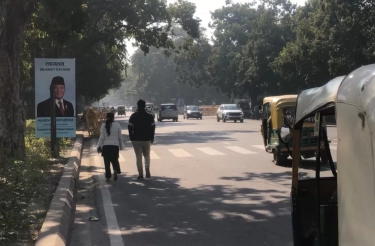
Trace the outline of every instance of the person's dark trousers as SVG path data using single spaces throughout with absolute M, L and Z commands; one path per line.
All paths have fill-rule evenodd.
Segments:
M 112 167 L 115 172 L 116 170 L 119 175 L 121 173 L 119 161 L 119 146 L 111 145 L 104 145 L 102 151 L 102 155 L 104 160 L 105 168 L 105 177 L 107 178 L 111 178 L 111 170 L 110 165 L 112 162 Z

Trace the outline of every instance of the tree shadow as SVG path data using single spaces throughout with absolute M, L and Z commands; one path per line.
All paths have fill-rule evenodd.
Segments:
M 244 175 L 240 177 L 221 177 L 222 180 L 228 180 L 240 182 L 246 181 L 247 182 L 251 181 L 256 182 L 268 182 L 269 184 L 285 186 L 286 188 L 290 188 L 291 186 L 292 175 L 292 171 L 281 172 L 270 172 L 264 173 L 266 172 L 258 173 L 252 173 L 248 172 L 244 173 Z M 298 176 L 303 177 L 308 173 L 302 172 L 300 172 Z
M 134 181 L 134 177 L 127 177 L 121 176 L 115 185 L 110 186 L 112 199 L 124 242 L 130 245 L 291 245 L 291 226 L 289 194 L 262 184 L 257 184 L 255 188 L 241 187 L 229 185 L 202 185 L 191 188 L 183 187 L 179 185 L 180 180 L 175 178 L 157 177 L 141 182 Z
M 213 131 L 179 131 L 167 133 L 159 133 L 155 135 L 155 141 L 154 145 L 172 145 L 176 144 L 197 143 L 207 143 L 229 141 L 237 141 L 237 138 L 233 138 L 233 133 L 250 133 L 256 131 L 244 130 L 245 131 L 237 130 L 225 132 Z

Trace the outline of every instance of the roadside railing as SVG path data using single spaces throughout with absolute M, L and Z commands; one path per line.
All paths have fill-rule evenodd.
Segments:
M 203 116 L 215 116 L 217 111 L 219 107 L 219 105 L 201 105 L 203 106 L 199 106 L 202 111 Z

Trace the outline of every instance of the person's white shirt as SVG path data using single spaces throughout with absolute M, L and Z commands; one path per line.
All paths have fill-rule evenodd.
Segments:
M 123 148 L 123 142 L 122 138 L 121 125 L 117 122 L 112 122 L 112 124 L 110 130 L 110 134 L 108 137 L 107 130 L 105 127 L 105 123 L 102 124 L 100 131 L 100 135 L 99 140 L 97 146 L 97 148 L 102 147 L 105 145 L 112 145 L 119 146 L 120 150 L 124 149 Z
M 54 99 L 56 100 L 56 104 L 59 109 L 60 107 L 60 106 L 59 102 L 61 102 L 63 110 L 65 110 L 64 100 L 62 97 L 60 100 L 58 99 Z

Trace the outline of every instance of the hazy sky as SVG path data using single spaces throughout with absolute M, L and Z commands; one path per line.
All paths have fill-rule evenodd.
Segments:
M 201 20 L 201 26 L 207 28 L 208 35 L 211 36 L 212 32 L 212 30 L 210 31 L 208 27 L 208 23 L 211 21 L 211 17 L 210 12 L 220 8 L 225 5 L 225 0 L 188 0 L 191 2 L 195 3 L 197 7 L 196 12 L 196 16 L 200 18 Z M 129 42 L 128 45 L 128 51 L 130 56 L 133 54 L 136 49 L 137 48 L 132 47 L 131 42 Z M 292 0 L 290 1 L 299 5 L 304 5 L 306 1 L 307 0 Z M 245 3 L 250 1 L 248 0 L 234 0 L 231 2 L 236 3 Z M 166 0 L 169 2 L 167 3 L 172 3 L 176 1 L 177 0 Z

